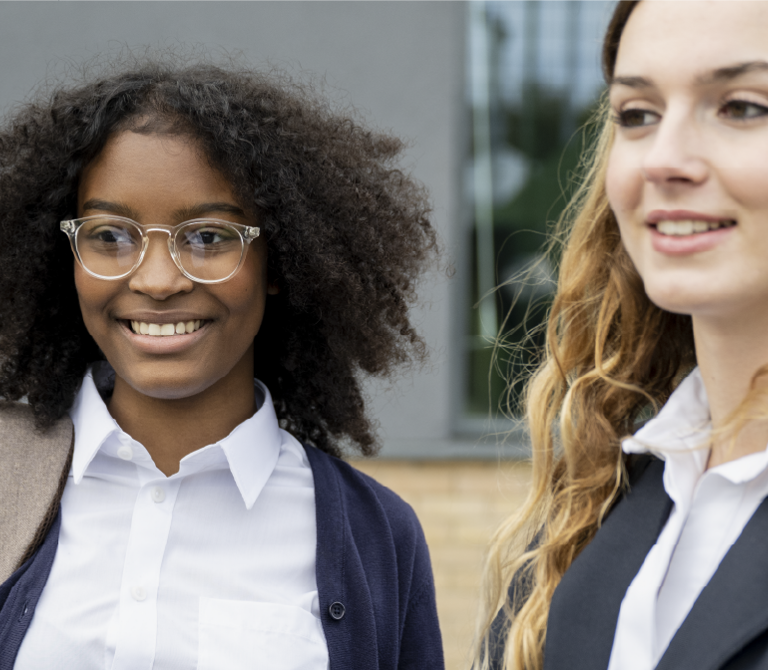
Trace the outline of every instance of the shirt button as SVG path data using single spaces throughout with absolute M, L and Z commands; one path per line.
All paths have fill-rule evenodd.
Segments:
M 340 602 L 335 602 L 329 606 L 329 613 L 332 618 L 337 621 L 343 618 L 345 614 L 345 609 L 344 605 Z
M 163 487 L 155 487 L 152 491 L 151 496 L 153 501 L 157 503 L 162 503 L 165 499 L 165 493 Z
M 131 594 L 133 598 L 137 601 L 144 601 L 147 595 L 146 591 L 143 587 L 139 586 L 131 587 Z
M 133 449 L 129 446 L 125 445 L 120 447 L 117 451 L 117 455 L 122 459 L 128 461 L 132 460 L 133 454 Z

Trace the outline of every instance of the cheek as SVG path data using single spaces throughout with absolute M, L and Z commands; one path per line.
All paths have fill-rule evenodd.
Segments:
M 74 277 L 82 317 L 87 330 L 100 346 L 102 346 L 101 335 L 106 331 L 110 320 L 106 313 L 107 307 L 115 292 L 118 287 L 113 285 L 119 282 L 109 282 L 91 277 L 76 265 Z
M 260 327 L 264 313 L 266 300 L 266 286 L 263 282 L 255 278 L 253 274 L 244 269 L 235 278 L 221 285 L 217 296 L 220 302 L 226 306 L 231 318 L 231 324 L 234 330 L 233 336 L 246 341 L 252 340 L 256 335 Z
M 633 262 L 638 265 L 644 216 L 642 206 L 642 199 L 644 187 L 644 181 L 636 160 L 626 151 L 614 145 L 610 154 L 606 174 L 606 197 L 617 221 L 623 244 Z
M 257 286 L 244 283 L 240 285 L 231 286 L 228 295 L 221 301 L 228 305 L 229 310 L 232 315 L 237 317 L 238 322 L 244 324 L 260 322 L 262 313 L 264 312 L 265 292 Z
M 641 205 L 644 182 L 639 164 L 627 150 L 620 145 L 614 144 L 610 153 L 606 173 L 606 194 L 611 208 L 617 215 L 631 212 Z
M 98 306 L 102 301 L 100 288 L 95 279 L 86 274 L 79 266 L 76 266 L 74 275 L 75 281 L 75 285 L 82 314 L 87 326 L 89 318 L 94 311 L 98 310 Z
M 768 149 L 767 147 L 765 152 L 761 152 L 756 161 L 753 156 L 745 156 L 743 161 L 736 163 L 730 158 L 719 163 L 718 170 L 718 176 L 723 185 L 726 194 L 742 207 L 749 211 L 762 210 L 768 209 L 768 163 L 765 159 Z

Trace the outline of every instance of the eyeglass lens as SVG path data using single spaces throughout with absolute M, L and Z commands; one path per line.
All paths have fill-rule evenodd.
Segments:
M 242 257 L 243 241 L 237 230 L 214 221 L 197 221 L 178 229 L 173 240 L 178 260 L 182 268 L 192 277 L 205 281 L 214 281 L 226 278 L 236 270 Z M 92 273 L 105 277 L 117 277 L 127 273 L 138 263 L 142 249 L 142 230 L 135 225 L 128 222 L 107 217 L 86 220 L 77 230 L 76 245 L 82 264 Z

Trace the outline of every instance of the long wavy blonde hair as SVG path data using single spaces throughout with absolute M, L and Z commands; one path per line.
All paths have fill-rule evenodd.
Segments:
M 563 239 L 558 286 L 546 327 L 546 348 L 541 365 L 529 381 L 524 399 L 532 449 L 533 487 L 523 510 L 500 526 L 492 540 L 484 579 L 483 610 L 479 619 L 473 666 L 479 670 L 490 667 L 489 648 L 503 649 L 503 670 L 539 670 L 543 663 L 543 651 L 550 600 L 564 573 L 597 531 L 602 520 L 627 484 L 627 472 L 619 443 L 643 412 L 655 412 L 668 398 L 681 376 L 695 364 L 691 318 L 659 310 L 646 296 L 642 282 L 622 244 L 618 227 L 605 193 L 605 177 L 614 128 L 606 98 L 599 111 L 600 134 L 582 162 L 582 181 L 560 221 L 552 245 Z M 612 77 L 621 33 L 637 1 L 618 3 L 603 43 L 603 66 L 607 81 Z

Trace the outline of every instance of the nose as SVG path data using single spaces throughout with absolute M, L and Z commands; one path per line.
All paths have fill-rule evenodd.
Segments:
M 165 300 L 173 295 L 180 293 L 189 293 L 194 287 L 194 282 L 183 275 L 173 260 L 168 243 L 171 237 L 164 231 L 153 231 L 148 234 L 148 245 L 144 256 L 139 266 L 129 278 L 129 287 L 132 291 L 148 295 L 156 300 Z
M 683 108 L 668 108 L 664 115 L 659 121 L 655 132 L 648 138 L 651 144 L 643 159 L 642 168 L 643 175 L 646 180 L 658 186 L 671 186 L 685 184 L 702 184 L 709 176 L 709 168 L 704 154 L 706 145 L 701 136 L 700 127 L 693 115 Z

